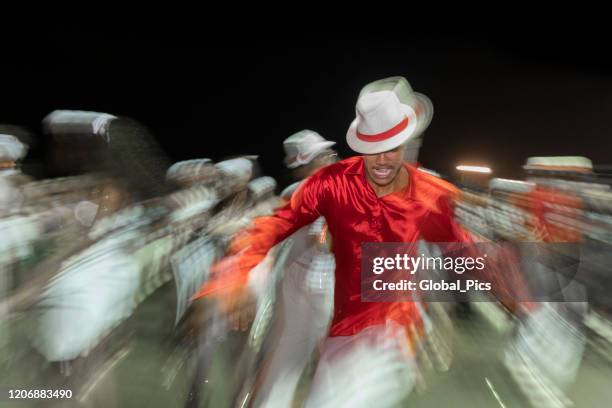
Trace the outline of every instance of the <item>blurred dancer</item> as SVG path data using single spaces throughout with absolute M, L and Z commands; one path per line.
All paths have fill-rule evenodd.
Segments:
M 111 341 L 118 326 L 127 319 L 147 294 L 164 282 L 162 267 L 169 257 L 168 253 L 178 241 L 169 236 L 167 230 L 157 228 L 166 213 L 155 199 L 163 187 L 147 182 L 146 178 L 157 179 L 163 171 L 164 156 L 158 156 L 154 141 L 143 127 L 130 119 L 94 112 L 68 111 L 56 111 L 45 117 L 44 124 L 52 143 L 49 157 L 56 174 L 78 174 L 78 180 L 93 179 L 94 186 L 72 209 L 75 218 L 85 227 L 66 256 L 54 265 L 48 265 L 45 271 L 47 278 L 36 295 L 32 312 L 35 318 L 31 337 L 33 345 L 48 362 L 56 362 L 75 388 L 95 377 L 96 371 L 123 343 Z M 136 146 L 135 150 L 125 151 Z
M 24 181 L 17 164 L 27 153 L 28 146 L 23 143 L 16 137 L 10 134 L 0 134 L 0 363 L 8 362 L 9 354 L 6 349 L 9 343 L 9 335 L 10 331 L 8 321 L 9 308 L 4 302 L 15 285 L 14 267 L 15 263 L 29 255 L 29 243 L 36 238 L 36 228 L 31 228 L 31 223 L 27 218 L 19 217 L 6 218 L 11 214 L 15 215 L 21 209 L 23 194 L 20 188 Z
M 23 199 L 22 194 L 18 188 L 30 179 L 22 174 L 17 163 L 27 154 L 28 146 L 15 136 L 10 134 L 2 134 L 2 130 L 0 127 L 0 215 L 4 215 L 10 211 L 19 209 Z
M 612 287 L 612 275 L 611 271 L 612 259 L 612 217 L 612 189 L 608 182 L 604 184 L 605 178 L 590 179 L 590 184 L 585 184 L 581 191 L 587 223 L 581 255 L 581 261 L 579 275 L 587 287 L 590 311 L 584 323 L 589 330 L 589 341 L 594 350 L 608 362 L 612 362 L 612 300 L 609 294 Z
M 303 182 L 307 177 L 313 174 L 321 168 L 334 162 L 337 155 L 335 151 L 331 149 L 335 142 L 326 140 L 316 132 L 309 130 L 302 130 L 292 135 L 283 141 L 283 146 L 285 153 L 285 157 L 284 162 L 288 169 L 291 169 L 293 179 L 298 180 L 286 188 L 281 194 L 282 198 L 289 199 L 299 184 Z
M 298 382 L 318 342 L 325 336 L 331 315 L 332 309 L 335 262 L 330 250 L 330 239 L 324 217 L 320 217 L 310 225 L 304 227 L 292 235 L 292 253 L 296 253 L 295 260 L 287 262 L 282 280 L 281 306 L 280 319 L 277 323 L 278 328 L 273 335 L 278 338 L 270 355 L 262 386 L 258 393 L 256 406 L 275 407 L 285 407 L 291 405 Z M 336 142 L 326 140 L 317 133 L 309 130 L 302 130 L 286 139 L 283 143 L 286 155 L 285 163 L 299 181 L 286 188 L 281 195 L 287 200 L 291 200 L 291 196 L 302 180 L 335 161 L 336 154 L 331 148 Z
M 592 165 L 589 159 L 581 157 L 530 157 L 525 166 L 530 184 L 519 186 L 526 189 L 523 202 L 527 207 L 529 216 L 524 218 L 533 242 L 540 243 L 522 247 L 521 255 L 524 272 L 535 300 L 542 300 L 530 309 L 519 327 L 517 335 L 505 357 L 506 366 L 519 386 L 534 406 L 563 407 L 572 405 L 566 395 L 567 389 L 573 382 L 582 359 L 585 341 L 582 326 L 587 311 L 586 290 L 577 275 L 581 260 L 581 252 L 584 217 L 582 200 L 579 193 L 587 185 L 579 182 L 581 177 L 592 172 Z
M 210 267 L 220 254 L 224 253 L 228 242 L 237 231 L 245 227 L 249 222 L 244 220 L 246 208 L 245 204 L 247 187 L 253 172 L 253 161 L 243 158 L 237 158 L 219 162 L 215 164 L 208 159 L 190 160 L 176 163 L 169 168 L 166 179 L 180 189 L 167 196 L 164 200 L 171 211 L 169 221 L 174 228 L 183 230 L 189 235 L 186 245 L 172 255 L 171 260 L 177 292 L 177 322 L 183 317 L 190 299 L 201 285 L 207 280 Z
M 214 183 L 216 193 L 219 199 L 211 210 L 210 217 L 203 228 L 196 234 L 196 238 L 172 257 L 177 287 L 180 293 L 179 313 L 187 312 L 180 323 L 179 331 L 188 342 L 195 340 L 202 317 L 211 311 L 204 308 L 186 310 L 188 301 L 207 279 L 211 264 L 227 251 L 227 247 L 236 234 L 249 225 L 254 217 L 269 215 L 283 203 L 274 193 L 276 182 L 273 178 L 263 176 L 250 180 L 257 171 L 254 156 L 243 156 L 214 164 L 218 176 Z M 255 357 L 259 354 L 260 342 L 251 342 L 245 343 L 246 337 L 243 332 L 233 336 L 226 336 L 226 322 L 220 322 L 211 325 L 197 343 L 198 360 L 196 373 L 187 402 L 187 406 L 199 406 L 203 403 L 208 403 L 213 406 L 230 404 L 230 401 L 248 381 L 254 378 L 253 372 L 256 366 Z M 251 283 L 258 296 L 258 300 L 263 306 L 274 302 L 274 298 L 268 289 L 275 286 L 270 284 L 269 264 L 262 263 L 259 268 L 260 274 L 253 273 Z M 227 323 L 231 326 L 239 324 L 238 315 L 232 315 Z M 223 387 L 205 387 L 209 379 L 211 383 L 222 380 Z M 267 327 L 272 316 L 266 315 L 261 318 L 262 325 Z M 214 360 L 214 369 L 209 371 L 209 364 Z
M 405 143 L 421 134 L 430 123 L 433 109 L 428 97 L 413 92 L 405 78 L 394 77 L 379 82 L 363 91 L 357 102 L 357 117 L 347 131 L 347 142 L 354 151 L 363 155 L 350 158 L 324 168 L 307 179 L 293 195 L 290 202 L 271 217 L 258 219 L 248 233 L 233 243 L 233 256 L 217 265 L 218 278 L 203 288 L 199 295 L 216 295 L 221 311 L 227 314 L 240 313 L 248 306 L 252 297 L 245 283 L 252 268 L 263 259 L 270 248 L 302 227 L 311 223 L 321 216 L 325 217 L 333 242 L 336 270 L 334 313 L 328 338 L 324 343 L 306 406 L 395 406 L 407 396 L 414 384 L 414 352 L 410 345 L 422 323 L 417 305 L 411 302 L 361 303 L 361 242 L 416 242 L 421 238 L 434 242 L 453 242 L 469 240 L 467 234 L 454 223 L 451 201 L 457 190 L 450 185 L 404 162 Z

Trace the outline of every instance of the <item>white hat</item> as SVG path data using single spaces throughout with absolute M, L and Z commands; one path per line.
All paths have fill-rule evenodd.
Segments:
M 527 193 L 532 191 L 535 186 L 534 183 L 517 180 L 498 178 L 494 178 L 489 181 L 489 190 L 498 190 L 517 193 Z
M 181 181 L 205 179 L 214 177 L 216 171 L 211 160 L 207 158 L 195 159 L 182 161 L 174 163 L 166 172 L 166 180 L 172 182 L 179 182 Z
M 271 177 L 267 176 L 263 176 L 253 180 L 248 183 L 247 187 L 251 193 L 254 200 L 256 201 L 264 197 L 273 193 L 276 188 L 277 184 L 275 179 Z
M 295 168 L 310 163 L 318 154 L 334 145 L 337 142 L 325 140 L 321 135 L 314 131 L 305 129 L 294 134 L 284 140 L 283 145 L 286 154 L 285 163 L 288 168 Z
M 27 146 L 22 143 L 15 137 L 11 135 L 4 134 L 0 134 L 0 160 L 9 160 L 15 162 L 19 160 L 24 157 L 27 152 Z
M 528 158 L 526 165 L 522 167 L 526 170 L 562 171 L 567 171 L 588 172 L 592 170 L 593 166 L 591 160 L 585 157 L 579 156 L 541 156 L 537 157 L 532 157 Z
M 219 162 L 214 165 L 219 171 L 232 178 L 238 181 L 242 184 L 246 185 L 252 176 L 253 170 L 253 163 L 251 160 L 244 158 L 236 158 Z
M 42 121 L 47 132 L 54 134 L 91 134 L 101 136 L 109 143 L 108 127 L 113 120 L 117 119 L 116 116 L 106 113 L 86 111 L 70 110 L 56 110 L 47 115 Z
M 407 141 L 415 138 L 422 134 L 431 121 L 433 114 L 433 106 L 430 100 L 424 95 L 413 92 L 407 80 L 402 77 L 392 77 L 370 83 L 362 89 L 356 107 L 357 117 L 351 124 L 347 133 L 347 142 L 352 150 L 365 154 L 375 154 L 394 149 Z

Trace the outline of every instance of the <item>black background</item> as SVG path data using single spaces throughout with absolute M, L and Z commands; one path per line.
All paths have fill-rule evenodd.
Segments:
M 431 97 L 435 107 L 434 119 L 426 134 L 420 157 L 421 164 L 452 177 L 457 163 L 464 162 L 490 165 L 498 177 L 522 177 L 521 166 L 529 155 L 586 155 L 597 164 L 611 164 L 610 143 L 612 116 L 612 71 L 606 43 L 597 39 L 556 36 L 516 39 L 511 35 L 413 36 L 385 35 L 374 38 L 345 33 L 288 38 L 281 35 L 229 39 L 209 33 L 172 39 L 135 32 L 114 36 L 77 30 L 52 30 L 33 39 L 4 46 L 0 75 L 2 94 L 0 100 L 0 123 L 20 124 L 40 134 L 40 120 L 53 109 L 94 110 L 132 117 L 147 126 L 173 161 L 206 156 L 216 160 L 235 154 L 258 154 L 264 171 L 286 182 L 286 171 L 282 165 L 282 140 L 299 129 L 310 128 L 337 142 L 339 153 L 345 157 L 351 154 L 345 142 L 345 133 L 354 116 L 354 107 L 360 88 L 370 81 L 397 74 L 407 77 L 414 89 Z

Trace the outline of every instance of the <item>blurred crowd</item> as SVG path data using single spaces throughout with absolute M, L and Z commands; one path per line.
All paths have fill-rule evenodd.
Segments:
M 273 178 L 262 174 L 257 156 L 239 156 L 216 162 L 204 157 L 171 164 L 147 129 L 136 121 L 104 113 L 56 110 L 43 119 L 44 163 L 49 178 L 36 179 L 20 169 L 34 137 L 16 125 L 0 127 L 0 376 L 0 388 L 70 388 L 76 396 L 70 401 L 54 401 L 61 406 L 137 406 L 156 406 L 144 384 L 171 394 L 159 406 L 239 406 L 288 407 L 305 402 L 319 355 L 319 345 L 326 336 L 333 313 L 335 259 L 330 249 L 333 244 L 323 216 L 275 246 L 248 277 L 254 296 L 250 318 L 221 313 L 214 301 L 194 310 L 193 298 L 210 278 L 213 265 L 223 260 L 246 227 L 290 201 L 303 180 L 321 168 L 339 160 L 331 141 L 308 129 L 284 139 L 285 163 L 296 182 L 282 189 Z M 507 255 L 508 275 L 519 267 L 528 289 L 536 292 L 546 288 L 547 298 L 512 304 L 501 299 L 475 299 L 471 302 L 422 302 L 418 308 L 426 325 L 413 347 L 415 393 L 431 393 L 430 372 L 445 373 L 453 368 L 458 315 L 467 320 L 482 315 L 506 334 L 497 359 L 516 387 L 517 398 L 533 406 L 562 407 L 572 405 L 570 392 L 587 352 L 612 365 L 612 270 L 612 179 L 597 171 L 586 157 L 545 157 L 526 158 L 523 180 L 511 180 L 479 175 L 461 180 L 454 204 L 456 221 L 481 243 L 541 243 L 523 251 L 539 251 L 537 255 L 516 251 Z M 126 374 L 109 387 L 107 377 L 143 343 L 139 337 L 155 336 L 163 346 L 154 350 L 160 363 L 133 377 Z M 372 374 L 381 367 L 362 360 L 341 369 L 376 378 L 370 386 L 385 389 L 385 373 Z M 335 395 L 320 395 L 328 406 L 340 406 L 356 393 L 349 382 Z M 417 162 L 421 136 L 409 144 L 404 160 Z M 153 320 L 154 334 L 141 329 L 142 320 Z M 131 384 L 140 391 L 128 398 L 120 396 Z M 436 172 L 420 167 L 419 171 L 441 177 Z

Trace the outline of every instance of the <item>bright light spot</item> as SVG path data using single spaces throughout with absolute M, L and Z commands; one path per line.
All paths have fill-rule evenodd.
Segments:
M 460 165 L 455 168 L 460 171 L 470 172 L 485 173 L 489 174 L 493 171 L 488 167 L 480 166 Z

